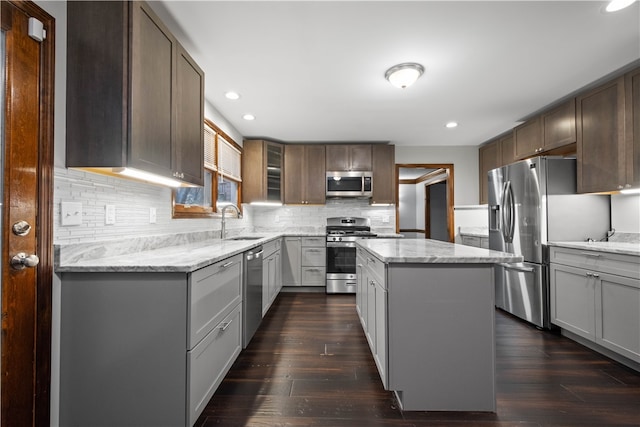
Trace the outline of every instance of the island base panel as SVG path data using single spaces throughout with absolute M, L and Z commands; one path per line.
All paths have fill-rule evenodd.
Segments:
M 388 284 L 389 389 L 395 391 L 402 410 L 463 411 L 475 411 L 496 412 L 495 389 L 495 345 L 494 272 L 493 265 L 433 264 L 390 264 L 388 275 Z

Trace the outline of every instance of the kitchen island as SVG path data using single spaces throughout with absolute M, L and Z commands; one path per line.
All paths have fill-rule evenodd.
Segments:
M 479 411 L 496 412 L 495 389 L 494 268 L 495 263 L 521 262 L 522 257 L 513 254 L 425 239 L 366 239 L 357 241 L 358 284 L 356 298 L 357 310 L 385 389 L 393 390 L 402 410 L 455 411 Z

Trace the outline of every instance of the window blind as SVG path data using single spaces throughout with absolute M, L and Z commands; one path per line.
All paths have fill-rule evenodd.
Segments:
M 219 134 L 217 135 L 218 145 L 218 172 L 224 176 L 237 181 L 242 181 L 241 172 L 241 152 Z
M 218 170 L 217 166 L 216 157 L 216 149 L 215 145 L 216 141 L 216 132 L 212 128 L 205 124 L 204 127 L 204 166 L 209 169 L 216 171 Z

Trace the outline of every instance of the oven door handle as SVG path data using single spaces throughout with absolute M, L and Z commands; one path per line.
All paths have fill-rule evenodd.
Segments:
M 347 248 L 351 247 L 355 247 L 355 242 L 327 242 L 326 246 L 329 247 L 347 247 Z

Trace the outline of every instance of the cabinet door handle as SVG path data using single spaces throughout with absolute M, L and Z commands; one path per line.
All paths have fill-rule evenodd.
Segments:
M 230 320 L 230 321 L 224 323 L 218 328 L 222 331 L 225 331 L 230 325 L 233 321 L 234 320 Z
M 591 275 L 595 278 L 599 278 L 600 277 L 599 274 L 595 273 L 594 273 Z

